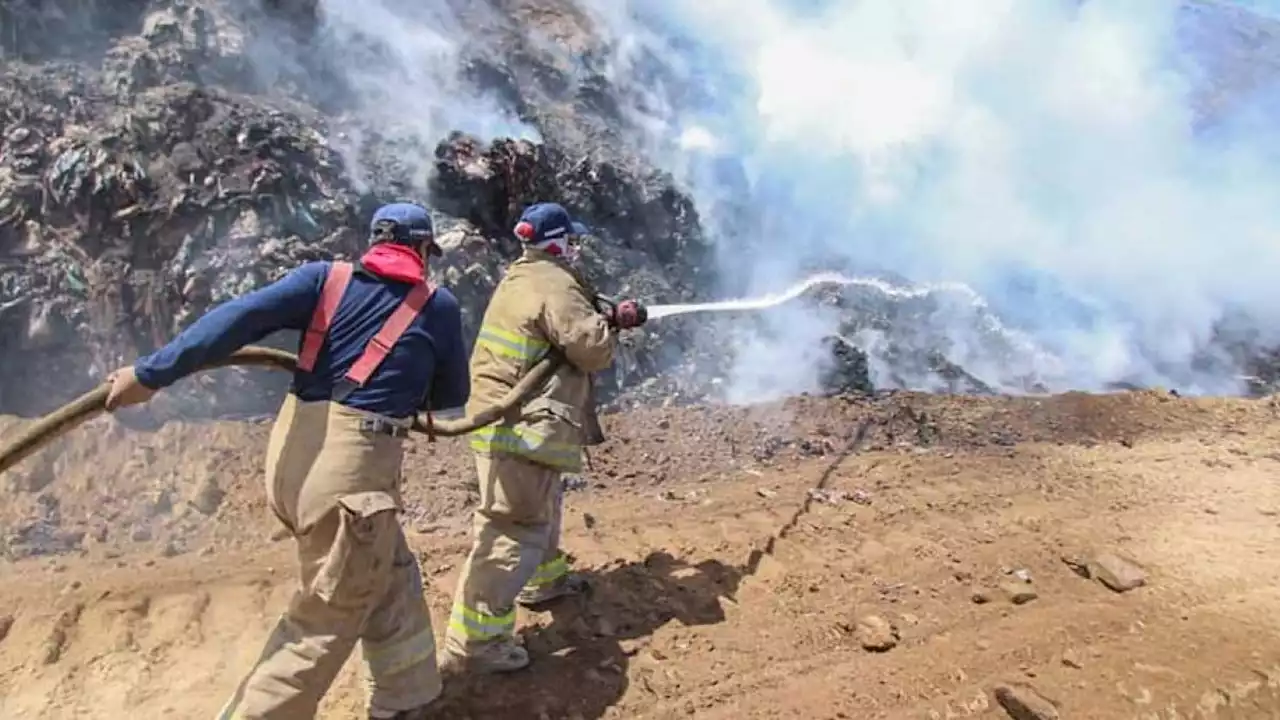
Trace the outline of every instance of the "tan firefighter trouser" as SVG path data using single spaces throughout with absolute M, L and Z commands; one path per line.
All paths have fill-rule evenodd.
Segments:
M 473 546 L 459 579 L 446 637 L 446 651 L 459 655 L 471 655 L 490 644 L 510 641 L 514 635 L 516 597 L 526 585 L 534 587 L 553 584 L 568 572 L 567 562 L 559 547 L 562 504 L 561 471 L 512 456 L 477 454 L 476 461 L 480 490 L 480 504 L 474 514 Z
M 271 435 L 267 456 L 266 481 L 269 506 L 295 536 L 301 584 L 267 642 L 262 654 L 218 717 L 227 720 L 312 720 L 321 699 L 359 641 L 370 691 L 369 708 L 372 717 L 384 717 L 431 703 L 441 692 L 433 635 L 417 561 L 408 547 L 398 519 L 402 440 L 359 429 L 362 413 L 330 402 L 299 402 L 293 394 L 287 396 Z

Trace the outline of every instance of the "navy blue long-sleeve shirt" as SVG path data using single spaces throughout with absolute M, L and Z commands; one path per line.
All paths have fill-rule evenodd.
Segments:
M 454 295 L 441 286 L 363 387 L 354 389 L 342 402 L 346 406 L 401 419 L 425 408 L 437 410 L 464 406 L 470 395 L 470 382 L 467 351 L 462 335 L 460 307 Z M 169 344 L 135 363 L 135 371 L 141 384 L 153 389 L 165 388 L 210 361 L 220 359 L 279 330 L 305 330 L 318 303 L 331 262 L 311 262 L 296 269 L 273 284 L 220 305 L 189 326 Z M 303 401 L 325 401 L 411 288 L 410 284 L 373 278 L 356 271 L 337 310 L 312 372 L 295 372 L 292 391 Z

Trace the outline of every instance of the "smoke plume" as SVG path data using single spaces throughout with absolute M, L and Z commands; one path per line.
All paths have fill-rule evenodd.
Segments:
M 1119 382 L 1172 386 L 1186 392 L 1222 393 L 1240 390 L 1239 367 L 1223 348 L 1226 331 L 1260 344 L 1280 341 L 1280 174 L 1267 100 L 1272 91 L 1256 66 L 1280 54 L 1271 21 L 1223 4 L 1161 0 L 699 0 L 590 0 L 614 50 L 612 80 L 630 91 L 632 118 L 650 133 L 644 145 L 689 184 L 720 245 L 725 291 L 776 292 L 814 267 L 871 274 L 909 283 L 967 285 L 975 294 L 954 293 L 929 306 L 926 326 L 967 370 L 998 389 L 1023 390 L 1028 375 L 1048 389 L 1102 389 Z M 811 384 L 820 367 L 793 368 L 813 354 L 786 351 L 840 330 L 835 316 L 799 304 L 770 316 L 768 327 L 739 358 L 734 381 L 753 385 L 786 355 L 793 385 Z M 875 332 L 852 338 L 874 352 Z
M 435 145 L 451 131 L 465 132 L 486 141 L 503 136 L 539 140 L 537 130 L 521 120 L 495 96 L 481 92 L 465 80 L 466 51 L 483 43 L 474 26 L 492 15 L 480 2 L 471 6 L 471 13 L 482 17 L 463 18 L 449 3 L 441 0 L 319 0 L 322 50 L 340 78 L 342 107 L 365 128 L 372 128 L 376 135 L 368 136 L 355 128 L 335 143 L 345 154 L 349 171 L 360 185 L 372 185 L 361 160 L 362 147 L 367 141 L 397 148 L 410 189 L 425 194 Z

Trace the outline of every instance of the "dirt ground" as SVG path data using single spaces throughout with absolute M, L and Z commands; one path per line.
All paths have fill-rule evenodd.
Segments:
M 895 394 L 866 398 L 805 399 L 746 410 L 683 408 L 642 411 L 608 418 L 609 443 L 592 453 L 592 469 L 570 484 L 565 544 L 594 583 L 591 596 L 520 618 L 535 664 L 524 674 L 451 685 L 441 718 L 1004 718 L 999 698 L 1022 697 L 1045 718 L 1280 718 L 1280 407 L 1275 400 L 1192 400 L 1150 391 L 1104 396 L 984 399 Z M 245 422 L 132 431 L 103 419 L 4 477 L 0 579 L 0 718 L 211 718 L 251 662 L 295 583 L 289 543 L 274 536 L 257 477 L 267 426 Z M 419 554 L 439 632 L 465 547 L 472 480 L 464 448 L 453 440 L 417 445 L 406 473 L 409 539 Z M 360 670 L 353 660 L 329 694 L 321 718 L 363 718 Z M 1145 581 L 1124 593 L 1108 588 L 1101 576 L 1117 564 Z

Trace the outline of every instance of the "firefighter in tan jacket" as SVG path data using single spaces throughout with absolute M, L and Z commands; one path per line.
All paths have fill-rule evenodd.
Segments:
M 528 653 L 514 641 L 515 605 L 536 605 L 583 589 L 580 579 L 568 573 L 568 563 L 559 546 L 562 493 L 561 473 L 581 470 L 582 445 L 600 441 L 591 375 L 613 363 L 617 331 L 643 325 L 647 312 L 633 299 L 605 308 L 575 269 L 576 237 L 589 232 L 558 204 L 542 203 L 527 207 L 514 231 L 525 247 L 524 255 L 510 266 L 487 307 L 471 359 L 471 407 L 487 407 L 503 397 L 547 352 L 558 351 L 567 361 L 539 395 L 524 406 L 517 416 L 478 431 L 471 436 L 479 476 L 480 504 L 474 515 L 474 544 L 461 575 L 454 600 L 442 660 L 446 669 L 502 673 L 522 669 L 529 664 Z

